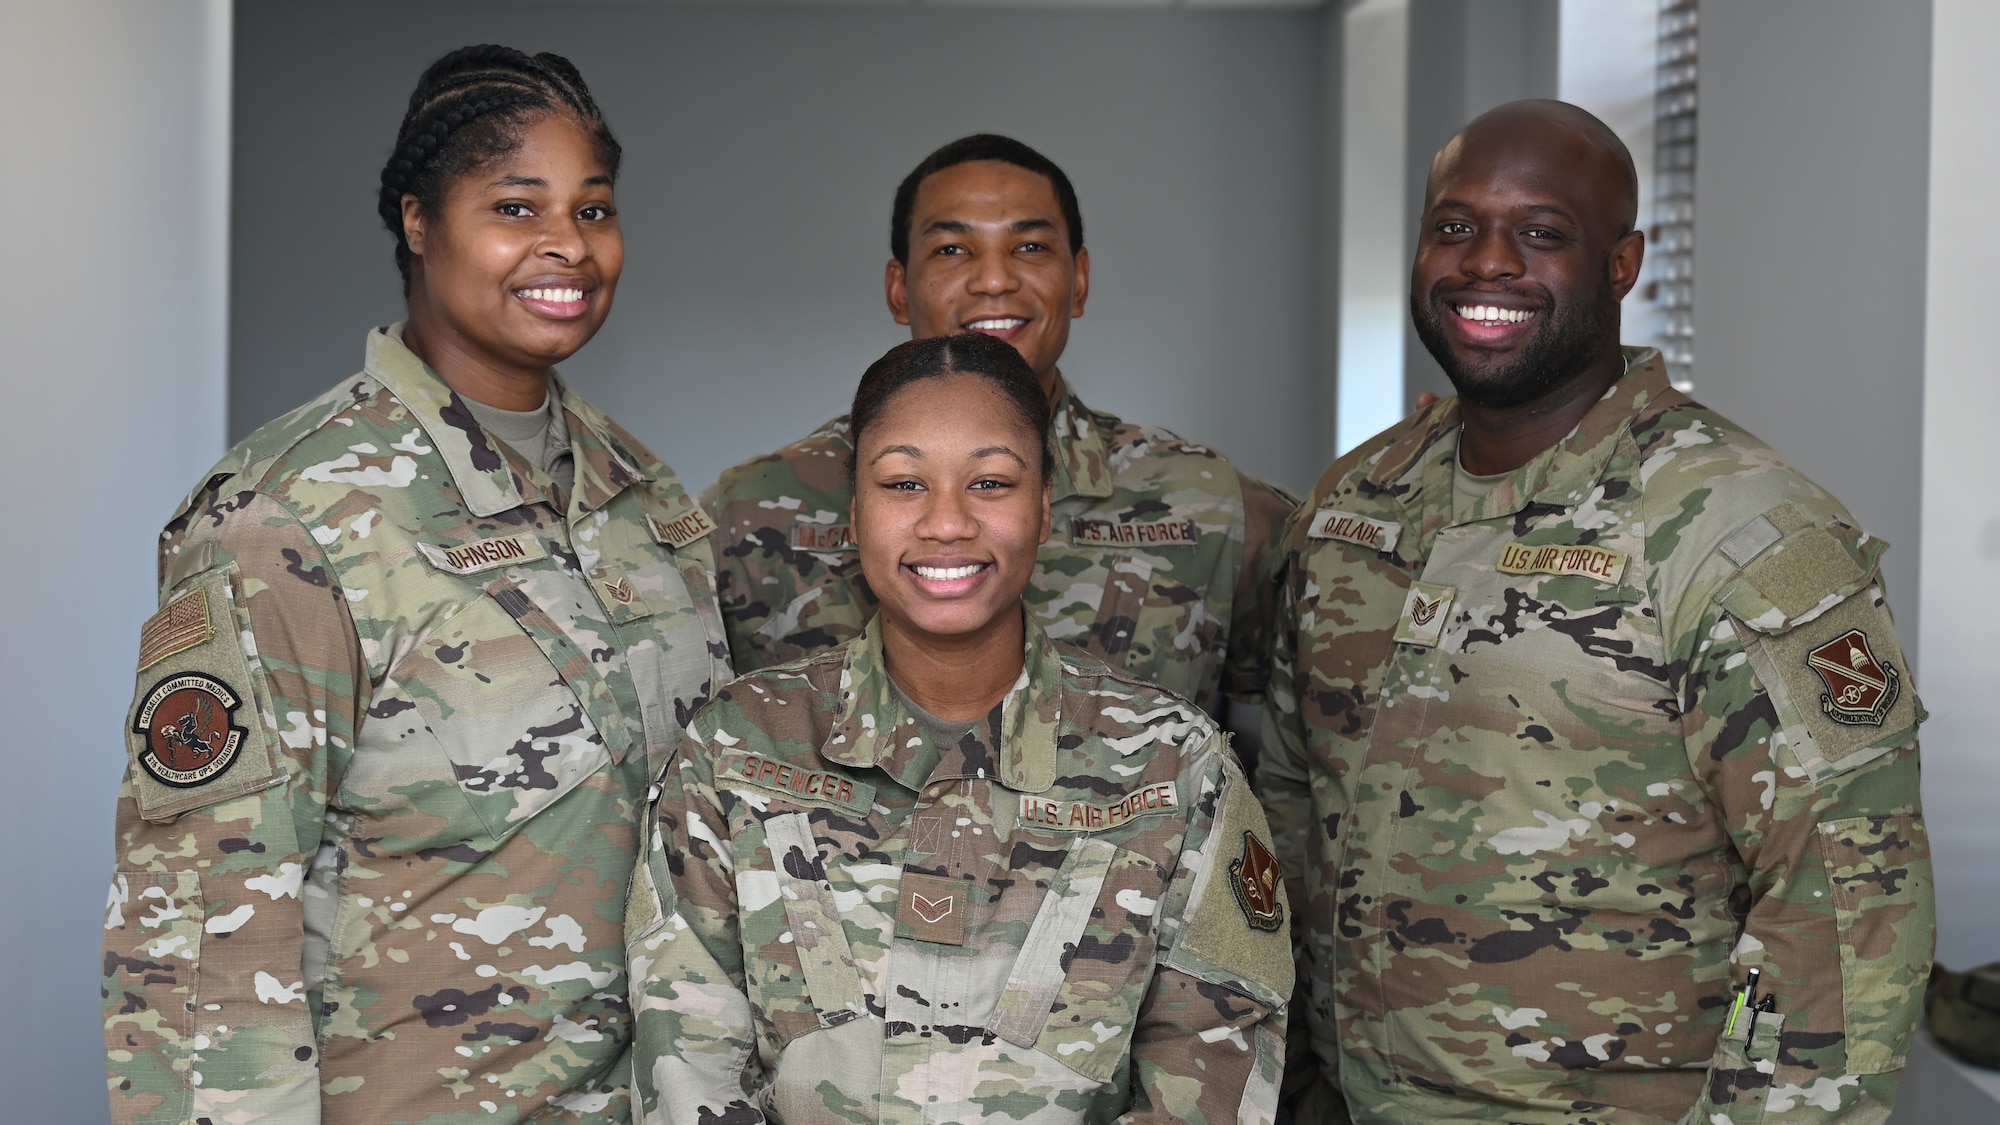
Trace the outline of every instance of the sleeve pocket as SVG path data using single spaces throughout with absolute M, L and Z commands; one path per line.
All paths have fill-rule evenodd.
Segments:
M 1836 912 L 1843 993 L 1843 1012 L 1848 1074 L 1877 1074 L 1902 1068 L 1932 963 L 1931 922 L 1935 907 L 1930 851 L 1921 814 L 1845 818 L 1820 824 L 1814 842 L 1824 864 Z
M 186 1057 L 192 1046 L 205 909 L 198 874 L 192 871 L 152 872 L 119 869 L 114 875 L 105 916 L 104 966 L 105 1040 L 114 1071 L 122 1061 L 128 1068 L 150 1055 L 165 1061 Z
M 1785 743 L 1816 783 L 1866 763 L 1912 740 L 1923 716 L 1880 589 L 1878 563 L 1887 544 L 1845 524 L 1808 524 L 1780 535 L 1780 526 L 1796 522 L 1779 508 L 1776 521 L 1761 516 L 1731 541 L 1761 528 L 1773 537 L 1752 556 L 1746 546 L 1738 551 L 1749 559 L 1715 595 L 1716 604 L 1739 626 L 1745 652 L 1775 710 Z

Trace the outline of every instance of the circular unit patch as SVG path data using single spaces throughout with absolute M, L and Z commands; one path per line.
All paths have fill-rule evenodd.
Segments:
M 146 738 L 146 747 L 137 760 L 154 779 L 169 787 L 190 788 L 204 784 L 223 773 L 237 760 L 247 729 L 233 724 L 235 711 L 242 701 L 224 682 L 200 673 L 180 673 L 162 680 L 147 694 L 131 729 Z

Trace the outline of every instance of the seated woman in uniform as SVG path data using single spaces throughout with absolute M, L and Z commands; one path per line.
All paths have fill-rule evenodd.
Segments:
M 854 399 L 853 530 L 880 613 L 856 641 L 735 680 L 694 720 L 675 760 L 662 775 L 627 919 L 635 1029 L 635 1115 L 648 1122 L 965 1121 L 1269 1121 L 1273 1114 L 1292 971 L 1283 898 L 1264 818 L 1221 734 L 1188 702 L 1045 636 L 1019 602 L 1049 528 L 1045 398 L 1031 369 L 1007 343 L 977 334 L 902 343 L 867 370 Z

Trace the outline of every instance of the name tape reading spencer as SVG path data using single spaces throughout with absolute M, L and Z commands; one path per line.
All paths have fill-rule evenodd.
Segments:
M 656 540 L 675 549 L 681 549 L 699 540 L 714 530 L 716 526 L 706 512 L 697 506 L 685 514 L 668 521 L 662 521 L 655 517 L 648 516 L 649 526 Z
M 1587 576 L 1607 585 L 1619 582 L 1628 557 L 1620 551 L 1585 545 L 1529 545 L 1516 542 L 1503 547 L 1497 569 L 1502 573 L 1519 575 L 1544 574 L 1559 576 Z
M 489 539 L 448 547 L 425 543 L 416 544 L 421 552 L 436 568 L 462 575 L 467 575 L 531 560 L 547 558 L 546 550 L 538 538 L 526 534 Z
M 1118 801 L 1106 804 L 1067 801 L 1023 794 L 1019 801 L 1019 822 L 1025 826 L 1081 831 L 1095 831 L 1118 827 L 1138 817 L 1167 813 L 1179 808 L 1177 782 L 1168 781 L 1150 785 L 1134 791 Z
M 847 524 L 827 525 L 793 524 L 790 535 L 791 545 L 794 549 L 818 552 L 844 552 L 857 550 L 857 546 L 851 526 Z
M 1309 538 L 1341 540 L 1378 551 L 1393 551 L 1400 536 L 1401 525 L 1336 510 L 1327 509 L 1317 512 L 1308 527 Z
M 1071 521 L 1071 541 L 1074 546 L 1109 547 L 1139 546 L 1152 547 L 1189 547 L 1197 544 L 1199 536 L 1192 519 L 1137 522 L 1076 518 Z
M 874 790 L 871 786 L 834 773 L 807 769 L 749 753 L 727 763 L 717 781 L 738 780 L 766 789 L 790 795 L 821 800 L 864 811 L 871 807 Z

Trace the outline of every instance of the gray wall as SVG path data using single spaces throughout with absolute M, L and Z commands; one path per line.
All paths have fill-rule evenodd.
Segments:
M 1078 184 L 1093 261 L 1093 296 L 1062 367 L 1090 403 L 1212 444 L 1252 471 L 1297 488 L 1321 468 L 1312 408 L 1318 313 L 1322 105 L 1320 12 L 1073 11 L 406 2 L 238 6 L 230 425 L 237 437 L 357 368 L 364 329 L 400 315 L 389 239 L 375 218 L 372 188 L 417 73 L 438 53 L 476 39 L 567 53 L 582 69 L 627 150 L 619 197 L 629 255 L 617 306 L 601 336 L 564 370 L 699 488 L 725 467 L 793 439 L 843 408 L 863 367 L 901 337 L 880 297 L 890 196 L 902 175 L 936 144 L 978 129 L 1009 132 L 1048 152 Z
M 1406 155 L 1406 263 L 1413 259 L 1429 169 L 1436 152 L 1472 118 L 1502 103 L 1524 98 L 1556 97 L 1559 79 L 1560 0 L 1410 0 L 1408 124 Z M 1405 318 L 1405 401 L 1427 391 L 1446 397 L 1454 391 Z
M 1930 3 L 1926 0 L 1762 0 L 1703 6 L 1700 33 L 1700 112 L 1696 198 L 1694 381 L 1698 398 L 1755 432 L 1847 504 L 1866 529 L 1893 544 L 1884 565 L 1905 651 L 1918 652 L 1919 557 L 1922 478 L 1924 315 L 1930 88 Z
M 229 6 L 226 0 L 0 0 L 0 223 L 14 261 L 0 281 L 0 338 L 8 341 L 2 386 L 19 423 L 0 446 L 0 476 L 12 484 L 15 547 L 0 555 L 0 712 L 9 716 L 0 802 L 0 1062 L 0 1120 L 82 1125 L 107 1119 L 101 1027 L 99 938 L 113 863 L 112 818 L 140 623 L 154 611 L 155 535 L 194 478 L 223 451 Z

